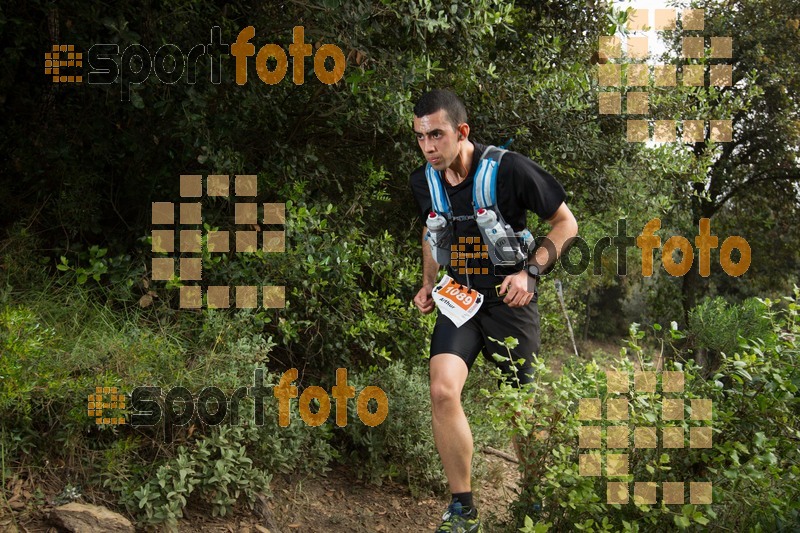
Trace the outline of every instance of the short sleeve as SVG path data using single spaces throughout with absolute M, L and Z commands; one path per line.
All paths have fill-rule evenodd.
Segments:
M 564 188 L 553 176 L 527 157 L 515 153 L 513 159 L 514 165 L 513 172 L 516 197 L 520 199 L 523 206 L 537 214 L 541 218 L 546 220 L 552 217 L 560 206 L 566 199 L 566 194 Z
M 410 187 L 417 205 L 419 215 L 424 221 L 432 208 L 432 204 L 428 187 L 424 172 L 424 165 L 411 173 L 410 180 Z

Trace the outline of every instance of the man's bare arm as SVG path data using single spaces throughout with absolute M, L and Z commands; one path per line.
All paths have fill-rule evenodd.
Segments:
M 422 237 L 423 275 L 422 286 L 414 299 L 414 303 L 424 315 L 433 311 L 435 305 L 432 298 L 432 290 L 435 284 L 437 273 L 440 267 L 437 262 L 433 259 L 431 250 L 429 245 L 425 240 L 425 236 L 427 232 L 427 228 L 423 228 Z
M 566 204 L 562 203 L 551 218 L 546 221 L 551 225 L 551 229 L 542 243 L 536 250 L 533 257 L 529 260 L 529 264 L 534 264 L 538 266 L 541 273 L 557 259 L 577 234 L 578 226 L 576 220 Z M 519 307 L 529 304 L 534 294 L 532 281 L 527 272 L 524 270 L 516 274 L 507 276 L 501 285 L 500 294 L 506 294 L 503 301 L 511 307 Z
M 574 237 L 577 236 L 578 228 L 577 222 L 566 203 L 562 203 L 551 218 L 547 220 L 551 228 L 542 244 L 537 249 L 530 263 L 539 266 L 540 271 L 543 271 L 557 260 L 561 255 L 563 251 L 571 242 Z
M 432 286 L 436 283 L 436 278 L 440 265 L 433 259 L 430 245 L 426 242 L 425 237 L 427 233 L 427 228 L 423 228 L 422 235 L 422 245 L 423 267 L 423 279 L 422 286 Z

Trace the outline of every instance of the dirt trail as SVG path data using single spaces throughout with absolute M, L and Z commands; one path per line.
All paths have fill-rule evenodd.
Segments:
M 273 509 L 277 521 L 284 531 L 357 532 L 415 532 L 434 531 L 449 500 L 448 494 L 415 500 L 404 487 L 395 483 L 389 483 L 379 487 L 352 478 L 347 470 L 341 468 L 331 472 L 327 477 L 277 489 L 274 500 L 279 504 Z M 515 466 L 498 457 L 484 455 L 487 473 L 476 489 L 476 501 L 485 519 L 496 522 L 507 518 L 507 507 L 513 501 L 519 475 Z

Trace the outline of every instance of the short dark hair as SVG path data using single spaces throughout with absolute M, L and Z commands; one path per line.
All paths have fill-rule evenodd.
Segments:
M 449 90 L 443 89 L 434 89 L 423 94 L 417 102 L 414 108 L 414 113 L 416 117 L 421 117 L 435 113 L 440 110 L 445 110 L 449 120 L 453 126 L 454 131 L 457 131 L 459 124 L 467 122 L 467 112 L 464 104 L 458 96 Z

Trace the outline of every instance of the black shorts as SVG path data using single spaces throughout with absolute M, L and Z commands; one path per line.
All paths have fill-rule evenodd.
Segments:
M 442 312 L 438 314 L 431 340 L 430 357 L 443 353 L 452 353 L 462 358 L 470 369 L 480 352 L 501 369 L 507 383 L 516 387 L 533 382 L 532 355 L 538 354 L 540 345 L 540 325 L 538 307 L 535 297 L 527 306 L 511 308 L 498 297 L 487 297 L 475 316 L 458 328 Z M 518 345 L 510 351 L 511 357 L 508 361 L 509 351 L 502 343 L 508 336 L 518 339 Z M 502 361 L 494 360 L 494 352 L 506 358 Z M 501 342 L 491 341 L 490 337 L 496 339 Z M 517 363 L 522 358 L 523 363 Z

